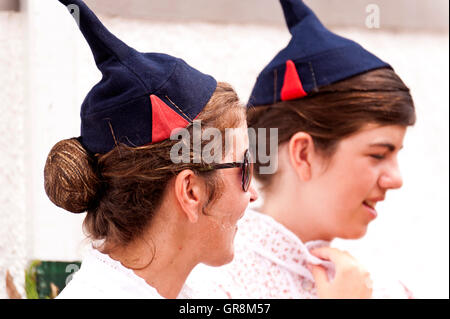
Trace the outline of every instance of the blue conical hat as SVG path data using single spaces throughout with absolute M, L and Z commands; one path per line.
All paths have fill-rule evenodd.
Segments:
M 337 35 L 328 30 L 319 20 L 312 10 L 301 0 L 280 0 L 288 27 L 292 37 L 287 47 L 280 51 L 259 75 L 249 100 L 248 105 L 255 106 L 272 104 L 285 100 L 291 100 L 304 97 L 313 92 L 320 92 L 321 87 L 340 81 L 371 70 L 390 66 L 355 42 Z
M 159 53 L 141 53 L 130 47 L 110 33 L 82 0 L 58 0 L 68 8 L 79 7 L 79 27 L 91 49 L 98 68 L 103 75 L 101 81 L 90 90 L 81 107 L 81 142 L 87 150 L 93 153 L 105 153 L 111 150 L 115 144 L 114 138 L 118 141 L 134 147 L 169 139 L 171 130 L 189 125 L 205 107 L 217 87 L 217 83 L 215 79 L 194 69 L 181 59 Z M 151 46 L 153 39 L 147 39 Z

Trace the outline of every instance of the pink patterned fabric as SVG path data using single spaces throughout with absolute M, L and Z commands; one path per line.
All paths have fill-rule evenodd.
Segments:
M 189 277 L 186 286 L 190 287 L 189 292 L 185 291 L 180 296 L 186 298 L 289 298 L 309 299 L 317 298 L 316 288 L 312 275 L 306 267 L 306 262 L 322 265 L 328 270 L 329 279 L 334 277 L 334 265 L 330 262 L 321 260 L 310 254 L 309 250 L 314 247 L 329 246 L 328 242 L 318 241 L 302 243 L 298 237 L 282 225 L 270 217 L 248 209 L 245 216 L 239 223 L 239 228 L 235 240 L 235 258 L 230 264 L 216 268 L 203 265 L 197 266 Z M 405 298 L 412 297 L 411 293 L 399 282 L 382 280 L 377 280 L 372 273 L 374 298 Z

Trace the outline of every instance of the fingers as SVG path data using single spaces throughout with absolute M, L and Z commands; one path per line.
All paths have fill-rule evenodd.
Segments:
M 314 250 L 310 252 L 317 257 L 321 259 L 328 260 L 332 262 L 335 266 L 336 274 L 343 274 L 345 275 L 357 271 L 362 274 L 368 271 L 351 255 L 347 252 L 335 248 L 327 247 L 322 247 Z
M 317 291 L 319 298 L 370 298 L 372 295 L 372 283 L 369 272 L 348 253 L 335 248 L 325 247 L 314 249 L 310 253 L 323 260 L 327 260 L 333 263 L 335 267 L 335 275 L 332 281 L 328 281 L 328 277 L 327 272 L 323 266 L 313 265 L 308 265 L 316 283 Z
M 348 252 L 342 251 L 338 249 L 329 247 L 320 247 L 322 248 L 318 248 L 311 250 L 311 254 L 321 259 L 332 261 L 332 262 L 337 263 L 344 258 L 353 258 Z
M 319 265 L 316 265 L 308 264 L 308 268 L 309 268 L 312 274 L 317 285 L 320 286 L 326 285 L 328 282 L 328 277 L 326 269 Z

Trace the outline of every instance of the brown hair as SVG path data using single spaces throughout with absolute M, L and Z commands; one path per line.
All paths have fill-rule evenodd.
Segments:
M 76 138 L 61 141 L 54 146 L 48 155 L 44 171 L 46 192 L 51 201 L 56 205 L 74 213 L 88 211 L 83 225 L 86 233 L 92 240 L 104 240 L 114 245 L 124 246 L 141 235 L 161 203 L 163 194 L 170 179 L 185 169 L 192 169 L 196 174 L 203 176 L 209 193 L 209 198 L 204 208 L 215 200 L 220 192 L 216 189 L 221 185 L 214 171 L 206 172 L 198 170 L 206 164 L 183 163 L 175 164 L 170 159 L 170 149 L 179 141 L 170 139 L 150 145 L 135 147 L 119 144 L 108 153 L 90 156 Z M 241 105 L 235 92 L 229 84 L 219 82 L 215 92 L 197 119 L 202 121 L 202 129 L 213 127 L 219 129 L 225 140 L 225 128 L 236 128 L 245 122 L 245 108 Z M 192 136 L 192 124 L 188 128 Z M 202 144 L 209 143 L 202 140 Z
M 255 129 L 262 128 L 278 128 L 278 145 L 289 141 L 292 136 L 299 131 L 303 131 L 311 135 L 316 149 L 326 158 L 330 158 L 336 150 L 339 141 L 358 131 L 366 124 L 371 123 L 383 125 L 401 125 L 406 126 L 413 125 L 416 119 L 413 100 L 407 87 L 392 69 L 384 68 L 367 72 L 322 88 L 318 92 L 301 99 L 280 102 L 269 106 L 259 106 L 248 110 L 248 126 Z M 263 191 L 269 189 L 275 174 L 259 174 L 261 163 L 257 160 L 255 164 L 255 176 L 261 183 Z M 268 149 L 270 141 L 267 137 L 266 149 Z

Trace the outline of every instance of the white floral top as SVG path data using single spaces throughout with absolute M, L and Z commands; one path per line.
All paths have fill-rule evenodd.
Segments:
M 114 260 L 107 255 L 102 253 L 92 247 L 83 259 L 81 267 L 73 276 L 72 280 L 68 284 L 58 296 L 57 298 L 66 299 L 128 299 L 132 298 L 153 299 L 160 299 L 164 297 L 159 295 L 156 289 L 147 284 L 145 280 L 135 274 L 132 270 L 125 267 L 118 261 Z
M 334 277 L 334 268 L 333 263 L 321 260 L 310 254 L 309 250 L 314 247 L 329 246 L 328 242 L 318 241 L 302 243 L 298 237 L 282 225 L 270 217 L 249 209 L 239 223 L 239 228 L 235 240 L 235 258 L 230 264 L 220 267 L 210 267 L 203 265 L 198 265 L 192 272 L 187 281 L 190 291 L 184 293 L 184 297 L 197 298 L 297 298 L 305 299 L 318 298 L 313 277 L 306 267 L 306 262 L 323 265 L 327 270 L 330 278 Z M 385 280 L 378 280 L 371 274 L 373 282 L 373 298 L 405 298 L 412 297 L 411 293 L 400 283 L 394 281 L 386 284 Z

